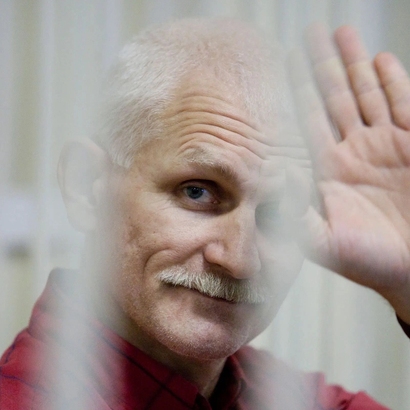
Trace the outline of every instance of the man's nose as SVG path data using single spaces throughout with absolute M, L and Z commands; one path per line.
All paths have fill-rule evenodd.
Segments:
M 227 214 L 221 215 L 214 221 L 216 226 L 211 240 L 205 245 L 204 256 L 208 263 L 221 266 L 232 276 L 238 279 L 247 279 L 260 272 L 261 268 L 261 262 L 257 242 L 257 230 L 255 218 L 255 213 L 250 209 L 237 209 Z

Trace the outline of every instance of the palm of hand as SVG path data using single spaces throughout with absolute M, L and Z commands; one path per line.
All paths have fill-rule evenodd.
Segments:
M 326 219 L 316 217 L 316 246 L 322 260 L 327 258 L 327 264 L 347 277 L 372 288 L 399 286 L 406 282 L 410 267 L 410 213 L 408 209 L 410 200 L 410 152 L 405 152 L 405 143 L 410 137 L 410 133 L 391 127 L 378 127 L 370 128 L 364 127 L 360 131 L 353 134 L 324 154 L 322 162 L 322 174 L 319 178 L 318 189 L 322 197 L 323 208 Z
M 311 258 L 356 282 L 374 289 L 387 298 L 403 318 L 410 320 L 410 222 L 410 80 L 396 58 L 389 54 L 379 54 L 372 64 L 354 30 L 344 26 L 336 32 L 335 37 L 342 62 L 338 58 L 336 50 L 322 29 L 312 30 L 309 53 L 321 98 L 316 94 L 304 75 L 296 74 L 296 94 L 304 121 L 303 125 L 308 131 L 316 178 L 316 184 L 322 207 L 321 213 L 311 207 L 303 218 L 308 234 L 306 249 Z M 341 141 L 336 143 L 329 117 L 341 136 Z

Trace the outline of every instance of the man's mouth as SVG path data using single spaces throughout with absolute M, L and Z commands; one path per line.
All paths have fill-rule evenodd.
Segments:
M 189 288 L 182 286 L 171 285 L 169 286 L 179 287 L 186 288 L 184 289 L 190 290 L 199 294 L 210 299 L 217 301 L 228 303 L 233 305 L 241 303 L 245 303 L 243 302 L 238 302 L 233 300 L 229 300 L 225 298 L 216 296 L 213 296 L 207 293 L 201 291 L 194 288 Z

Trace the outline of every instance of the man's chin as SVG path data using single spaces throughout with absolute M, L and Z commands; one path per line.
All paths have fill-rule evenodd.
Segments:
M 241 326 L 229 324 L 225 322 L 213 322 L 202 319 L 196 318 L 196 322 L 190 326 L 180 330 L 176 325 L 175 327 L 161 330 L 157 328 L 158 333 L 154 336 L 158 341 L 170 351 L 180 356 L 198 361 L 207 361 L 224 359 L 234 353 L 260 333 L 258 328 L 257 330 L 245 323 Z
M 167 347 L 177 355 L 200 362 L 205 361 L 222 360 L 233 354 L 243 346 L 247 342 L 225 338 L 221 339 L 221 338 L 198 337 L 197 339 L 189 341 L 183 341 L 181 340 L 176 343 L 167 343 Z
M 151 335 L 170 350 L 182 356 L 203 360 L 211 360 L 225 358 L 231 355 L 263 331 L 271 321 L 269 306 L 263 305 L 237 304 L 204 296 L 195 291 L 190 291 L 182 289 L 174 289 L 173 291 L 178 294 L 177 303 L 174 301 L 162 306 L 163 310 L 156 316 L 155 335 Z

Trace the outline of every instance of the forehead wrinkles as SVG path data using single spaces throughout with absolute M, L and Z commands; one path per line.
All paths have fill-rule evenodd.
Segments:
M 275 168 L 284 167 L 290 164 L 305 168 L 310 168 L 310 161 L 308 151 L 296 129 L 293 119 L 289 117 L 281 119 L 277 117 L 273 119 L 277 124 L 262 127 L 258 121 L 251 119 L 241 107 L 230 100 L 229 93 L 222 94 L 221 88 L 217 88 L 211 83 L 207 89 L 189 84 L 182 94 L 176 97 L 165 112 L 163 119 L 168 135 L 173 134 L 180 137 L 186 137 L 198 133 L 211 135 L 236 146 L 245 148 Z
M 286 147 L 276 147 L 264 162 L 264 168 L 269 169 L 269 166 L 275 166 L 275 168 L 285 169 L 289 167 L 296 167 L 311 170 L 311 162 L 309 154 L 307 148 L 301 147 L 290 146 Z
M 261 131 L 260 127 L 256 121 L 251 121 L 247 115 L 239 108 L 228 102 L 224 99 L 210 95 L 206 95 L 194 93 L 188 93 L 172 103 L 164 114 L 164 123 L 168 134 L 172 133 L 180 137 L 185 137 L 196 133 L 207 134 L 239 147 L 244 147 L 261 158 L 265 158 L 269 149 L 269 140 Z

